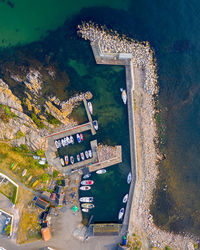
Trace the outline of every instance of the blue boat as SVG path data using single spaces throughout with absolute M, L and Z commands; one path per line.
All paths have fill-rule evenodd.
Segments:
M 78 134 L 76 134 L 77 140 L 79 144 L 81 141 L 80 135 Z

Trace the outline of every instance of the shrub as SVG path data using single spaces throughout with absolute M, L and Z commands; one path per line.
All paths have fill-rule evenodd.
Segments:
M 62 123 L 60 121 L 53 116 L 51 114 L 47 113 L 47 120 L 50 124 L 55 125 L 59 125 Z
M 13 205 L 14 204 L 16 203 L 17 195 L 17 187 L 15 187 L 13 196 L 12 201 Z
M 16 138 L 19 139 L 22 137 L 25 137 L 25 135 L 20 129 L 17 133 Z
M 58 177 L 59 171 L 55 170 L 53 172 L 53 178 L 54 178 Z
M 41 122 L 40 118 L 39 120 L 35 113 L 32 113 L 31 116 L 32 119 L 39 129 L 40 128 L 45 128 L 45 125 Z
M 44 152 L 42 149 L 38 149 L 36 152 L 36 155 L 39 156 L 44 156 L 45 153 Z
M 29 152 L 28 146 L 25 144 L 21 144 L 20 147 L 22 151 L 27 153 L 28 152 Z
M 49 180 L 49 176 L 46 172 L 45 174 L 41 175 L 41 177 L 40 177 L 42 182 L 47 182 Z
M 5 229 L 6 235 L 9 236 L 11 232 L 11 224 L 7 225 L 7 227 Z

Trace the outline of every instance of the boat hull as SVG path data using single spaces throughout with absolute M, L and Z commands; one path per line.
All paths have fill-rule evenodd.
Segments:
M 92 188 L 89 186 L 82 186 L 81 185 L 80 190 L 85 191 L 90 190 Z
M 80 182 L 82 183 L 80 184 L 85 185 L 93 185 L 94 183 L 94 181 L 92 180 L 85 180 Z
M 90 203 L 84 203 L 80 205 L 82 206 L 81 207 L 89 209 L 94 208 L 94 204 Z
M 104 169 L 99 169 L 101 170 L 97 170 L 96 173 L 98 174 L 102 174 L 106 173 L 106 170 Z
M 124 208 L 121 208 L 119 212 L 118 218 L 120 221 L 123 217 L 124 213 Z
M 81 202 L 87 202 L 85 203 L 93 202 L 93 197 L 82 197 L 78 200 Z
M 123 203 L 126 203 L 128 199 L 128 194 L 126 194 L 123 198 Z

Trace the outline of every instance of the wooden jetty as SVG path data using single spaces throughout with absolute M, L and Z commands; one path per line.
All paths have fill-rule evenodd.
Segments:
M 121 230 L 122 225 L 121 224 L 113 223 L 100 223 L 98 224 L 94 223 L 96 224 L 91 224 L 90 226 L 92 230 L 93 236 L 103 236 L 114 235 L 112 236 L 116 235 L 120 235 L 119 234 Z

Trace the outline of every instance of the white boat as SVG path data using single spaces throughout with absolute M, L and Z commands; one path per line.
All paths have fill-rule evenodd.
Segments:
M 80 156 L 81 155 L 77 154 L 77 159 L 78 163 L 80 160 Z
M 80 155 L 81 155 L 81 159 L 84 160 L 85 160 L 85 157 L 83 152 L 81 152 Z
M 80 190 L 86 191 L 91 189 L 91 186 L 82 186 L 81 185 Z
M 65 164 L 63 158 L 60 158 L 61 165 L 64 166 Z
M 74 144 L 74 140 L 73 136 L 70 136 L 70 143 L 73 144 Z
M 132 175 L 130 171 L 127 177 L 127 183 L 130 184 L 132 179 Z
M 57 140 L 56 139 L 55 144 L 56 148 L 58 149 L 59 148 L 59 144 Z
M 83 179 L 86 179 L 90 177 L 92 175 L 90 173 L 85 175 L 84 174 Z
M 88 160 L 89 156 L 88 151 L 86 149 L 85 154 L 85 155 Z
M 128 199 L 128 194 L 126 194 L 123 198 L 123 203 L 126 203 Z
M 70 141 L 70 137 L 66 137 L 66 139 L 69 145 L 71 142 Z
M 97 170 L 96 173 L 98 174 L 102 174 L 106 173 L 106 170 L 104 169 L 99 169 L 101 170 Z
M 65 146 L 69 145 L 68 144 L 67 137 L 64 138 Z
M 81 202 L 93 202 L 93 197 L 82 197 L 78 200 Z
M 70 160 L 71 164 L 74 164 L 74 157 L 72 156 L 70 156 Z
M 124 103 L 125 105 L 127 101 L 127 95 L 125 90 L 121 89 L 119 90 L 122 90 L 122 95 L 121 96 Z
M 92 158 L 92 151 L 90 150 L 88 150 L 89 157 Z
M 85 181 L 81 181 L 81 185 L 93 185 L 94 183 L 94 181 L 92 180 L 83 180 Z
M 64 148 L 66 145 L 64 139 L 65 138 L 61 139 L 61 143 Z
M 91 114 L 93 114 L 93 107 L 91 102 L 88 102 L 88 108 Z
M 97 120 L 95 120 L 93 121 L 93 125 L 96 131 L 97 129 L 98 131 L 98 124 Z
M 81 210 L 84 212 L 89 212 L 89 209 L 87 208 L 82 208 Z
M 120 221 L 123 217 L 124 213 L 124 208 L 121 208 L 119 212 L 118 218 Z

